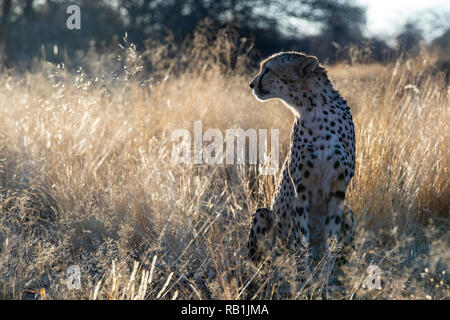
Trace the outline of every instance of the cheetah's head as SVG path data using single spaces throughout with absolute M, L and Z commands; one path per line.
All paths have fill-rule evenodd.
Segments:
M 258 100 L 263 101 L 274 98 L 280 99 L 289 106 L 295 106 L 295 99 L 299 97 L 301 92 L 308 89 L 308 80 L 312 79 L 325 70 L 320 65 L 316 57 L 296 52 L 280 52 L 266 59 L 261 62 L 259 74 L 251 81 L 250 86 L 253 90 L 254 94 Z

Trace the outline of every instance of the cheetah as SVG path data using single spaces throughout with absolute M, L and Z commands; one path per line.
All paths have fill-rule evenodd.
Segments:
M 257 100 L 262 101 L 276 98 L 281 100 L 295 115 L 290 141 L 290 151 L 283 165 L 270 208 L 258 208 L 253 215 L 247 247 L 252 260 L 258 261 L 269 254 L 277 241 L 281 241 L 281 245 L 285 247 L 293 244 L 298 255 L 303 255 L 304 270 L 311 272 L 309 255 L 316 260 L 319 250 L 332 251 L 331 240 L 342 241 L 346 246 L 352 242 L 354 229 L 353 212 L 344 205 L 346 190 L 355 170 L 355 136 L 352 116 L 346 102 L 334 88 L 324 67 L 320 65 L 316 57 L 297 52 L 281 52 L 261 61 L 259 74 L 251 81 L 250 86 Z

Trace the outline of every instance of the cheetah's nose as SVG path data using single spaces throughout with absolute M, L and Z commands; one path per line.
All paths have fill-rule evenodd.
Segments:
M 254 84 L 252 83 L 249 84 L 249 85 L 252 90 L 254 88 Z

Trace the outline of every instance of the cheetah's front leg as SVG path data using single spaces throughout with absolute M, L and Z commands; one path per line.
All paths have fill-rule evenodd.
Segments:
M 335 254 L 339 238 L 339 235 L 341 230 L 342 220 L 344 212 L 344 194 L 340 192 L 331 192 L 330 199 L 328 205 L 328 215 L 325 221 L 325 234 L 327 239 L 326 244 L 326 250 L 327 254 Z
M 272 227 L 272 223 L 273 219 L 271 215 L 271 211 L 266 208 L 258 208 L 253 214 L 252 221 L 249 233 L 249 236 L 247 245 L 250 257 L 254 262 L 259 262 L 271 249 L 269 244 L 266 238 L 268 233 Z
M 354 228 L 354 216 L 353 212 L 349 207 L 345 206 L 344 209 L 343 224 L 341 229 L 340 238 L 340 239 L 345 247 L 349 247 L 352 245 L 354 238 L 355 231 Z
M 325 222 L 325 234 L 327 235 L 328 239 L 335 238 L 337 239 L 338 234 L 340 233 L 342 220 L 344 209 L 344 202 L 343 198 L 340 198 L 340 195 L 335 195 L 333 192 L 329 201 L 328 208 L 328 215 Z M 330 248 L 326 249 L 329 250 Z
M 338 265 L 342 265 L 346 263 L 347 259 L 351 252 L 351 250 L 355 250 L 354 243 L 354 233 L 355 235 L 354 226 L 354 215 L 351 209 L 346 206 L 344 208 L 344 212 L 342 224 L 340 233 L 339 240 L 343 247 L 339 255 L 338 261 Z
M 296 242 L 297 252 L 297 267 L 305 271 L 307 275 L 311 273 L 309 258 L 309 230 L 308 226 L 309 208 L 306 192 L 301 191 L 298 196 L 293 214 L 294 232 Z
M 343 170 L 337 175 L 336 180 L 332 182 L 329 195 L 328 208 L 328 215 L 325 222 L 325 234 L 328 239 L 326 245 L 327 253 L 334 253 L 341 229 L 343 219 L 344 215 L 344 205 L 345 195 L 347 187 L 350 177 L 348 177 L 348 170 Z M 336 169 L 340 166 L 335 166 Z M 339 161 L 336 162 L 339 164 Z

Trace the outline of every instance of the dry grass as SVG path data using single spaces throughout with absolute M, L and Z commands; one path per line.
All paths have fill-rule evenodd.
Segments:
M 0 298 L 7 299 L 143 299 L 222 299 L 281 298 L 283 289 L 268 290 L 262 271 L 248 261 L 246 250 L 246 239 L 251 213 L 256 207 L 269 204 L 274 182 L 271 177 L 257 176 L 254 166 L 173 165 L 170 161 L 172 129 L 181 128 L 193 129 L 194 120 L 203 120 L 203 128 L 280 128 L 281 158 L 285 156 L 293 117 L 280 102 L 258 103 L 247 86 L 251 75 L 223 74 L 215 66 L 168 77 L 163 81 L 151 83 L 139 81 L 139 58 L 131 48 L 122 62 L 127 66 L 115 78 L 96 64 L 98 73 L 87 77 L 82 71 L 75 74 L 45 63 L 32 72 L 22 75 L 0 75 L 0 263 Z M 426 72 L 430 62 L 421 57 L 413 61 L 399 61 L 392 65 L 341 65 L 329 68 L 329 76 L 352 107 L 357 138 L 357 168 L 348 195 L 348 203 L 356 214 L 357 248 L 330 298 L 351 299 L 449 299 L 450 282 L 446 269 L 449 263 L 449 131 L 449 92 L 443 80 Z M 383 270 L 381 291 L 364 289 L 369 264 L 376 264 Z M 69 290 L 66 286 L 66 268 L 73 264 L 81 266 L 81 290 Z M 292 289 L 291 298 L 320 298 L 322 287 L 317 283 L 310 288 Z

